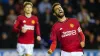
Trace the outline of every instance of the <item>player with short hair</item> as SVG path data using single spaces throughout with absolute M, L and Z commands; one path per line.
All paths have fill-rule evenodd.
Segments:
M 50 49 L 48 51 L 49 54 L 53 54 L 52 53 L 55 49 L 57 44 L 57 40 L 60 42 L 61 46 L 61 56 L 82 56 L 83 54 L 83 48 L 85 45 L 85 37 L 82 31 L 79 23 L 77 19 L 76 21 L 76 18 L 69 18 L 65 17 L 64 12 L 64 11 L 61 6 L 60 3 L 54 3 L 52 7 L 52 9 L 54 16 L 56 16 L 58 18 L 58 22 L 55 23 L 52 28 L 50 36 L 51 44 Z
M 24 15 L 19 15 L 15 21 L 13 28 L 13 30 L 17 33 L 19 33 L 17 47 L 17 51 L 19 55 L 20 56 L 25 56 L 23 55 L 28 56 L 32 56 L 33 52 L 34 42 L 34 30 L 36 30 L 37 38 L 38 42 L 39 41 L 41 40 L 40 33 L 39 24 L 37 16 L 32 15 L 32 10 L 33 4 L 30 2 L 24 2 L 23 6 L 24 4 Z

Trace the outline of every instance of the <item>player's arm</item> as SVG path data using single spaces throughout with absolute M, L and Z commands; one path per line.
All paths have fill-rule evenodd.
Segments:
M 48 51 L 49 54 L 52 54 L 56 48 L 57 43 L 56 40 L 54 42 L 53 40 Z
M 40 32 L 40 28 L 37 16 L 36 18 L 37 18 L 35 26 L 37 36 L 37 40 L 40 41 L 41 39 Z
M 82 30 L 80 26 L 80 24 L 78 20 L 74 19 L 74 20 L 76 23 L 77 27 L 77 31 L 79 35 L 80 39 L 80 43 L 81 47 L 85 47 L 85 35 L 84 35 Z
M 51 44 L 49 49 L 48 52 L 50 54 L 54 53 L 53 52 L 56 48 L 57 43 L 56 39 L 57 35 L 56 37 L 56 31 L 53 27 L 50 35 L 50 40 Z
M 13 27 L 13 31 L 17 33 L 21 32 L 20 31 L 20 29 L 18 27 L 20 23 L 20 20 L 18 16 L 14 23 Z
M 82 31 L 81 27 L 78 27 L 78 32 L 80 36 L 81 42 L 80 41 L 81 47 L 85 47 L 85 37 Z

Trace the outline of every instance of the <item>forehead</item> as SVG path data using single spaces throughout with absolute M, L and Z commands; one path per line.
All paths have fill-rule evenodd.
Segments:
M 57 5 L 53 8 L 56 9 L 57 9 L 61 7 L 61 5 Z
M 28 4 L 24 7 L 32 7 L 32 5 Z

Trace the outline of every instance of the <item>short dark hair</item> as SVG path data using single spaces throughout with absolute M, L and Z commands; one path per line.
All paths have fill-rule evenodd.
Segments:
M 57 2 L 58 3 L 54 3 L 52 6 L 52 11 L 54 14 L 54 10 L 55 6 L 60 5 L 61 5 L 61 4 Z
M 33 4 L 30 2 L 24 2 L 23 6 L 25 7 L 27 5 L 31 5 L 33 8 Z

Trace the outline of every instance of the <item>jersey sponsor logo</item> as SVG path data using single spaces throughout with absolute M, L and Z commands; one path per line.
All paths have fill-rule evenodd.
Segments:
M 62 32 L 62 36 L 60 37 L 64 37 L 76 35 L 76 30 L 72 30 L 70 31 Z
M 26 23 L 26 20 L 23 20 L 23 23 Z
M 33 19 L 31 23 L 34 24 L 35 24 L 35 21 Z
M 28 25 L 24 25 L 23 28 L 29 30 L 34 30 L 34 26 Z
M 71 23 L 70 26 L 72 29 L 74 26 L 74 24 Z

